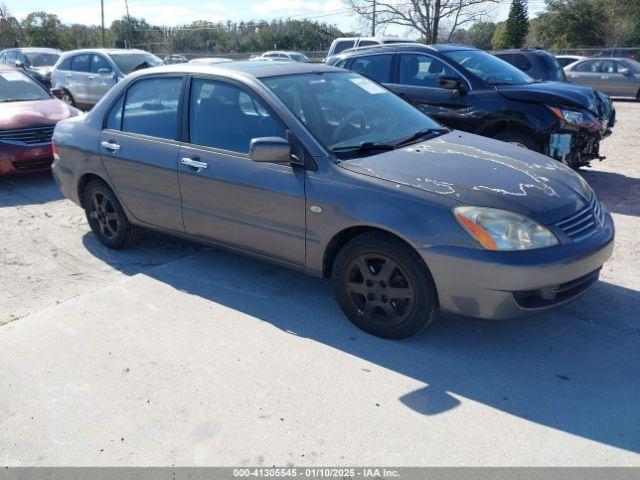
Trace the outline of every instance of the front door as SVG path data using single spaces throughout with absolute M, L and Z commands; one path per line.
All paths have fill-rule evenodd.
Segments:
M 393 83 L 388 85 L 395 93 L 409 101 L 423 112 L 447 126 L 453 128 L 470 131 L 474 129 L 470 122 L 469 112 L 471 97 L 467 83 L 457 72 L 440 60 L 429 55 L 414 53 L 400 54 Z M 455 90 L 440 88 L 437 80 L 442 77 L 458 77 L 465 88 L 466 94 Z
M 612 60 L 604 60 L 601 71 L 601 87 L 607 84 L 608 94 L 614 96 L 631 96 L 635 97 L 638 90 L 638 82 L 632 71 L 628 69 L 626 65 L 618 61 Z M 628 70 L 628 74 L 624 75 L 620 72 Z
M 601 89 L 601 72 L 602 60 L 590 60 L 579 63 L 572 68 L 567 74 L 568 82 L 601 90 L 608 94 L 607 89 Z
M 184 78 L 179 76 L 158 76 L 137 81 L 130 86 L 127 91 L 113 107 L 108 116 L 106 127 L 102 132 L 100 142 L 100 153 L 106 170 L 120 200 L 136 219 L 150 225 L 180 232 L 184 231 L 181 209 L 181 201 L 177 173 L 178 158 L 180 146 L 178 140 L 178 119 L 179 101 Z
M 89 92 L 89 96 L 92 104 L 96 104 L 116 83 L 116 78 L 112 67 L 105 57 L 99 54 L 93 54 L 91 57 L 91 64 L 88 88 Z
M 285 127 L 256 94 L 238 85 L 207 78 L 193 78 L 190 87 L 188 121 L 188 141 L 180 149 L 178 172 L 185 229 L 187 233 L 303 266 L 305 258 L 305 169 L 286 164 L 256 163 L 248 158 L 249 145 L 252 138 L 273 136 L 286 137 Z

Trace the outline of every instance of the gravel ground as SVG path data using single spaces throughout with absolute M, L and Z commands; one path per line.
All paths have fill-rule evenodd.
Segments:
M 180 257 L 191 254 L 206 248 L 192 243 L 151 233 L 137 248 L 119 252 L 111 252 L 100 245 L 90 233 L 82 210 L 62 197 L 49 174 L 14 178 L 0 178 L 0 279 L 4 294 L 0 299 L 0 325 L 16 320 L 43 308 L 98 289 L 126 276 L 142 272 Z M 614 257 L 603 267 L 602 280 L 634 290 L 640 290 L 640 234 L 640 163 L 637 159 L 637 153 L 640 149 L 640 103 L 617 101 L 618 123 L 612 136 L 602 144 L 602 153 L 608 157 L 605 161 L 594 163 L 592 168 L 581 171 L 613 214 L 617 229 L 617 239 Z

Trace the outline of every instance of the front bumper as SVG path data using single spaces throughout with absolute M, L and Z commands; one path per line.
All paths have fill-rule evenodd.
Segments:
M 5 175 L 41 172 L 50 170 L 53 159 L 52 147 L 50 142 L 33 145 L 17 145 L 0 142 L 0 175 Z
M 520 317 L 543 312 L 577 297 L 594 285 L 601 267 L 612 254 L 614 239 L 614 228 L 612 219 L 607 212 L 605 223 L 598 233 L 580 242 L 537 250 L 504 252 L 460 247 L 430 247 L 420 251 L 434 278 L 442 311 L 485 319 L 503 319 Z

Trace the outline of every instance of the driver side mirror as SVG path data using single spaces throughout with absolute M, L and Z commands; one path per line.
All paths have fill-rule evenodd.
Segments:
M 629 68 L 623 68 L 618 72 L 624 76 L 630 76 L 631 74 L 631 72 Z
M 437 81 L 438 87 L 444 89 L 457 90 L 461 90 L 462 85 L 460 78 L 456 77 L 448 77 L 444 76 L 438 78 Z
M 24 67 L 24 63 L 20 60 L 16 60 L 15 63 L 15 67 L 19 69 L 23 69 Z
M 280 137 L 260 137 L 258 138 L 253 138 L 250 143 L 249 154 L 250 159 L 255 162 L 281 163 L 291 163 L 293 159 L 291 151 L 291 146 L 290 142 Z

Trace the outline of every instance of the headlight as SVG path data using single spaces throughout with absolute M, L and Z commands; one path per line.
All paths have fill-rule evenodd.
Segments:
M 467 232 L 484 247 L 491 250 L 523 250 L 540 248 L 558 245 L 559 241 L 547 228 L 524 216 L 505 210 L 484 207 L 468 206 L 460 206 L 453 209 L 454 216 Z
M 566 124 L 576 126 L 581 128 L 585 128 L 591 131 L 599 130 L 601 127 L 601 123 L 595 116 L 590 113 L 585 111 L 573 110 L 555 107 L 547 107 L 553 112 L 555 116 Z

